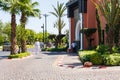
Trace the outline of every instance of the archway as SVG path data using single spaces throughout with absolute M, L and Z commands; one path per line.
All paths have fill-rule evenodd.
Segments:
M 81 45 L 80 46 L 81 36 L 80 30 L 81 28 L 81 23 L 79 19 L 76 25 L 75 32 L 75 40 L 77 44 L 79 49 L 80 49 Z
M 75 41 L 80 41 L 80 21 L 79 19 L 76 25 L 75 34 Z

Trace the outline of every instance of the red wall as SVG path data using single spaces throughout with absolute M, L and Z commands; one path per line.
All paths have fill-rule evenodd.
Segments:
M 87 3 L 87 13 L 84 13 L 84 22 L 83 23 L 85 28 L 96 28 L 97 30 L 97 26 L 96 15 L 96 9 L 94 5 L 91 1 L 92 0 L 88 0 Z M 71 44 L 75 39 L 75 27 L 74 18 L 75 17 L 71 18 Z M 92 42 L 92 46 L 97 46 L 98 44 L 98 33 L 96 29 L 96 33 L 94 33 L 92 37 L 94 38 L 94 41 Z M 100 14 L 100 19 L 102 23 L 102 29 L 105 29 L 105 25 L 106 23 L 104 17 L 103 18 L 102 14 Z M 88 45 L 87 46 L 87 41 L 85 35 L 84 36 L 84 49 L 87 49 Z

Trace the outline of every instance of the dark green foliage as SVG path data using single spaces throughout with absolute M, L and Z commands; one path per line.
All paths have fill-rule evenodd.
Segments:
M 81 30 L 81 33 L 84 33 L 86 37 L 88 46 L 88 49 L 92 49 L 92 40 L 93 42 L 94 38 L 92 38 L 92 35 L 96 32 L 96 28 L 83 28 L 85 29 Z
M 62 43 L 62 38 L 66 36 L 64 34 L 58 35 L 52 34 L 54 35 L 50 35 L 47 37 L 55 43 L 55 47 L 58 48 L 60 44 L 61 46 Z
M 87 37 L 91 37 L 93 33 L 97 32 L 96 31 L 96 28 L 84 28 L 83 31 L 81 29 L 81 33 L 82 31 Z
M 43 49 L 43 51 L 49 51 L 54 52 L 56 51 L 59 52 L 68 50 L 64 47 L 62 48 L 51 48 Z
M 112 47 L 112 52 L 115 53 L 119 53 L 120 52 L 120 48 L 115 46 Z
M 96 51 L 100 53 L 101 54 L 108 53 L 109 47 L 105 45 L 98 45 L 96 49 Z
M 82 62 L 83 63 L 87 61 L 89 61 L 93 63 L 95 65 L 103 64 L 102 57 L 98 52 L 94 51 L 80 51 L 79 54 L 80 59 Z
M 7 57 L 11 59 L 12 58 L 21 58 L 26 57 L 30 55 L 30 53 L 26 52 L 24 53 L 17 54 L 11 55 L 10 55 Z
M 104 65 L 115 66 L 116 66 L 120 65 L 120 54 L 114 53 L 116 54 L 104 54 L 103 57 Z

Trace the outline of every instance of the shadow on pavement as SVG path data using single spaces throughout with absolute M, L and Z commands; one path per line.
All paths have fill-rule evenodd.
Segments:
M 7 56 L 0 56 L 0 60 L 3 59 L 7 59 L 9 57 Z
M 63 64 L 65 65 L 77 67 L 78 66 L 82 66 L 84 64 L 80 63 L 72 63 L 68 64 Z
M 43 54 L 50 55 L 64 55 L 69 53 L 66 52 L 42 52 Z

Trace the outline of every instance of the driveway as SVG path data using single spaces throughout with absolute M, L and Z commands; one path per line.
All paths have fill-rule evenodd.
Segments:
M 65 52 L 40 52 L 39 54 L 35 55 L 33 50 L 31 50 L 32 56 L 30 56 L 26 58 L 22 59 L 7 59 L 6 57 L 3 57 L 5 53 L 5 56 L 10 53 L 8 52 L 2 52 L 1 50 L 0 55 L 1 59 L 0 60 L 0 80 L 120 80 L 120 76 L 119 71 L 120 73 L 120 68 L 118 67 L 107 68 L 103 69 L 89 68 L 83 68 L 79 67 L 83 65 L 80 64 L 76 65 L 75 64 L 80 63 L 79 62 L 77 58 L 77 56 L 70 56 Z M 72 68 L 64 66 L 59 66 L 58 64 L 61 59 L 63 60 L 61 62 L 64 64 L 62 65 L 66 65 L 71 64 L 77 66 L 74 68 Z M 76 63 L 76 60 L 78 62 Z

